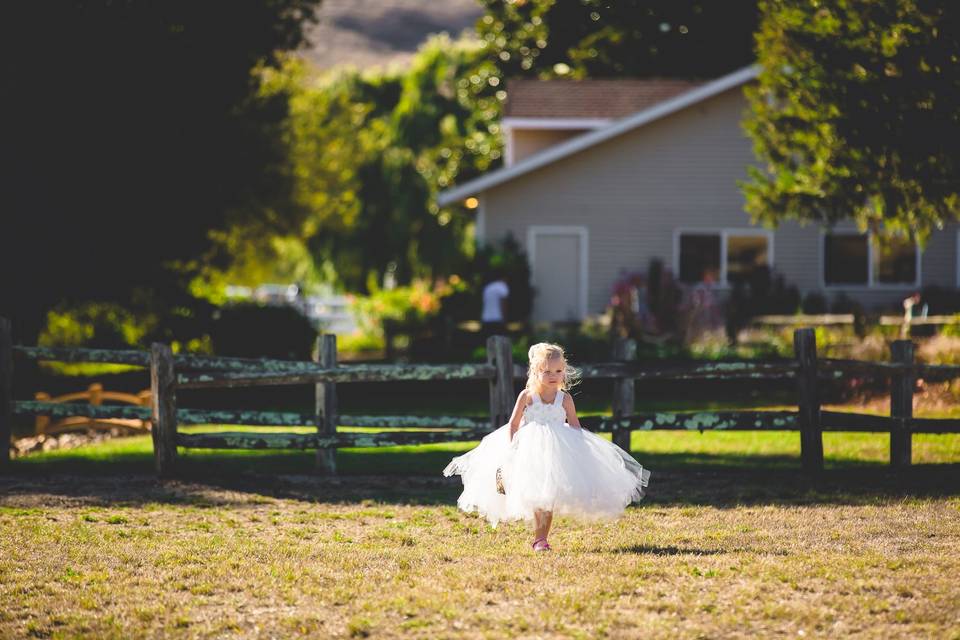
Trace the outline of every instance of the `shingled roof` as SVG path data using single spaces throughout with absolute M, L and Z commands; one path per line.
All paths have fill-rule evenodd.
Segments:
M 614 119 L 628 116 L 702 85 L 703 82 L 674 79 L 588 80 L 546 80 L 512 79 L 507 82 L 507 98 L 504 117 L 521 118 L 603 118 Z

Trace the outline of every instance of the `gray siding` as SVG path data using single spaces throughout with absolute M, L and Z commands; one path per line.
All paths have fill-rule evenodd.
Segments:
M 755 161 L 751 145 L 740 125 L 748 104 L 738 88 L 483 192 L 486 239 L 497 240 L 510 231 L 524 244 L 530 225 L 583 225 L 589 232 L 588 313 L 600 313 L 606 307 L 613 282 L 622 271 L 645 270 L 650 258 L 661 257 L 668 266 L 674 265 L 674 236 L 676 229 L 754 228 L 744 210 L 744 199 L 737 182 L 746 179 L 746 167 Z M 774 231 L 774 268 L 804 292 L 822 289 L 821 234 L 819 227 L 785 223 Z M 922 283 L 956 286 L 957 233 L 953 226 L 930 240 L 922 260 Z M 870 306 L 885 305 L 902 299 L 912 288 L 869 289 L 847 288 L 846 293 Z M 841 291 L 832 287 L 825 292 L 829 295 Z
M 515 163 L 546 148 L 567 140 L 571 138 L 589 131 L 589 129 L 567 129 L 561 130 L 539 129 L 512 129 L 511 134 L 512 156 L 511 161 Z

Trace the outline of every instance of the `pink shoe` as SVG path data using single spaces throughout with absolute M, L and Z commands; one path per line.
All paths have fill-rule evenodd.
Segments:
M 543 538 L 538 538 L 533 542 L 532 546 L 534 551 L 548 551 L 552 549 L 544 536 Z

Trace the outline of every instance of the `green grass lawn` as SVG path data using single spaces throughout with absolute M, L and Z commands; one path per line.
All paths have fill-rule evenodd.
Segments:
M 799 467 L 800 446 L 798 431 L 687 432 L 654 431 L 632 433 L 632 452 L 639 461 L 652 469 L 694 469 L 718 467 L 768 468 L 794 469 Z M 116 473 L 120 472 L 149 473 L 153 465 L 151 440 L 147 435 L 115 439 L 91 446 L 33 454 L 13 461 L 13 469 L 29 473 L 71 472 Z M 438 475 L 450 458 L 472 448 L 477 443 L 440 443 L 436 444 L 369 448 L 344 448 L 337 452 L 338 471 L 350 475 L 381 474 Z M 181 463 L 187 473 L 203 474 L 208 465 L 214 464 L 221 470 L 285 473 L 309 473 L 313 467 L 313 451 L 228 451 L 179 448 Z M 888 434 L 858 433 L 824 433 L 825 467 L 838 468 L 886 465 L 889 461 L 889 438 Z M 918 465 L 960 463 L 960 434 L 934 435 L 917 433 L 913 439 L 913 462 Z M 183 428 L 185 432 L 228 430 L 259 431 L 265 427 L 229 427 L 200 426 Z M 309 432 L 309 428 L 291 430 Z
M 337 451 L 338 477 L 313 476 L 314 452 L 180 450 L 179 478 L 160 482 L 154 478 L 151 440 L 146 436 L 113 439 L 93 446 L 35 454 L 14 460 L 0 487 L 0 638 L 287 638 L 546 638 L 809 637 L 958 638 L 956 613 L 960 595 L 960 435 L 914 435 L 914 468 L 896 473 L 888 469 L 888 434 L 824 433 L 826 471 L 813 476 L 800 471 L 798 432 L 654 432 L 634 432 L 632 452 L 654 472 L 647 497 L 617 522 L 594 524 L 558 519 L 550 539 L 556 551 L 540 556 L 529 550 L 530 530 L 521 522 L 493 528 L 476 516 L 456 510 L 459 480 L 439 476 L 449 459 L 475 445 L 469 442 Z M 191 427 L 183 430 L 260 430 L 264 427 Z

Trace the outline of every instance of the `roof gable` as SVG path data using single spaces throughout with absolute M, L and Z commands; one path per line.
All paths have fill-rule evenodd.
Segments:
M 513 165 L 489 172 L 462 185 L 438 193 L 437 202 L 442 207 L 508 181 L 653 122 L 755 79 L 759 72 L 759 66 L 753 65 L 706 83 L 653 106 L 616 121 L 605 127 L 581 135 L 532 155 Z

